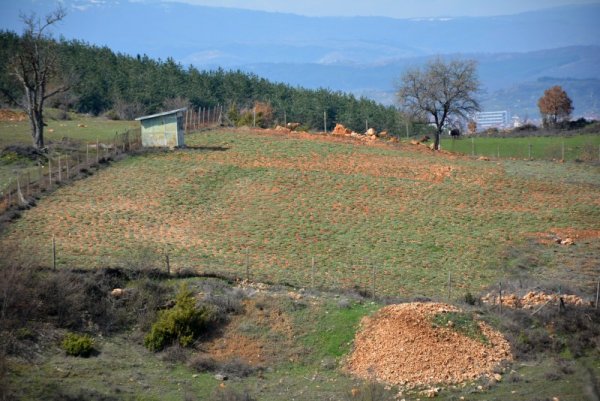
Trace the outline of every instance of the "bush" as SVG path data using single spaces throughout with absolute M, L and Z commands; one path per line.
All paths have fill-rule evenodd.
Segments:
M 219 366 L 218 362 L 211 357 L 207 355 L 203 354 L 197 354 L 189 361 L 188 366 L 196 371 L 200 373 L 216 371 Z
M 73 356 L 77 356 L 86 357 L 90 356 L 94 349 L 93 347 L 94 343 L 93 339 L 87 335 L 80 335 L 73 333 L 68 333 L 63 340 L 62 344 L 62 348 L 66 351 L 67 355 Z
M 469 305 L 475 305 L 480 303 L 480 302 L 479 298 L 475 297 L 469 290 L 465 295 L 464 297 L 465 303 L 467 303 Z
M 171 309 L 160 312 L 157 321 L 153 324 L 150 333 L 144 338 L 144 344 L 150 351 L 160 351 L 177 340 L 182 347 L 187 347 L 206 329 L 208 325 L 214 321 L 214 313 L 212 309 L 206 305 L 196 308 L 194 296 L 185 283 L 180 289 L 177 295 L 175 306 Z
M 229 376 L 240 378 L 244 378 L 249 376 L 253 374 L 257 369 L 248 364 L 241 359 L 236 357 L 222 364 L 220 368 L 221 372 Z

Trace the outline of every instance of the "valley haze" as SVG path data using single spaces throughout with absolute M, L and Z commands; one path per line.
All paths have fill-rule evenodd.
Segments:
M 64 0 L 69 15 L 53 32 L 56 38 L 76 39 L 131 55 L 143 54 L 163 60 L 170 57 L 185 66 L 192 65 L 200 69 L 239 69 L 275 81 L 308 88 L 324 87 L 374 99 L 385 104 L 395 104 L 395 82 L 406 68 L 418 66 L 435 56 L 469 58 L 479 61 L 479 74 L 484 90 L 479 96 L 485 110 L 505 109 L 514 115 L 537 117 L 537 100 L 550 85 L 562 85 L 574 101 L 574 116 L 598 117 L 600 112 L 600 27 L 597 23 L 600 13 L 600 2 L 521 2 L 486 2 L 486 7 L 472 1 L 431 3 L 429 13 L 412 2 L 406 2 L 403 11 L 393 2 L 372 2 L 370 16 L 348 16 L 353 14 L 369 14 L 363 5 L 349 4 L 338 12 L 344 16 L 332 16 L 336 2 L 325 3 L 318 12 L 309 2 L 297 2 L 287 7 L 278 2 L 245 3 L 247 8 L 260 8 L 265 11 L 237 8 L 243 3 L 234 1 L 218 2 L 190 0 L 186 2 L 140 1 Z M 34 11 L 41 16 L 53 9 L 57 3 L 25 0 L 0 3 L 0 29 L 23 31 L 19 14 Z M 404 18 L 381 17 L 387 12 L 390 16 L 408 16 Z

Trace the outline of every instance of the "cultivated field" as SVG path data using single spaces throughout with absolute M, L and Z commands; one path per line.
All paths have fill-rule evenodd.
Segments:
M 224 130 L 187 136 L 188 149 L 171 152 L 152 152 L 127 159 L 87 179 L 62 188 L 41 201 L 7 229 L 0 241 L 3 247 L 19 250 L 12 255 L 26 256 L 32 263 L 47 266 L 52 264 L 51 247 L 52 236 L 56 238 L 58 266 L 98 267 L 131 265 L 134 260 L 163 267 L 168 252 L 172 269 L 192 268 L 202 272 L 218 272 L 270 282 L 287 282 L 301 287 L 356 288 L 371 292 L 375 273 L 375 291 L 381 295 L 446 297 L 449 273 L 454 297 L 461 297 L 468 291 L 477 293 L 487 286 L 526 277 L 592 295 L 600 272 L 600 167 L 573 163 L 528 162 L 508 160 L 484 161 L 446 155 L 437 155 L 413 146 L 370 146 L 311 135 L 265 133 Z M 554 236 L 574 238 L 576 246 L 560 246 L 550 240 Z

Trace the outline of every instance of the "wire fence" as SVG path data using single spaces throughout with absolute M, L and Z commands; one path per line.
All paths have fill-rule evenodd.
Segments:
M 523 307 L 527 300 L 526 294 L 535 293 L 537 298 L 531 300 L 536 308 L 545 304 L 561 307 L 563 296 L 567 303 L 598 307 L 600 291 L 600 278 L 589 275 L 578 279 L 578 289 L 575 293 L 567 283 L 556 282 L 544 283 L 530 279 L 515 279 L 503 274 L 493 285 L 484 287 L 479 284 L 474 284 L 469 277 L 450 268 L 432 272 L 424 268 L 414 268 L 410 270 L 389 262 L 358 259 L 348 261 L 328 260 L 318 255 L 297 255 L 293 260 L 272 258 L 260 252 L 254 252 L 249 248 L 237 254 L 221 254 L 217 256 L 195 255 L 190 252 L 152 249 L 148 247 L 131 248 L 120 252 L 107 249 L 95 254 L 93 248 L 85 251 L 70 239 L 52 236 L 42 243 L 36 242 L 35 247 L 23 247 L 17 243 L 4 242 L 7 262 L 11 259 L 32 266 L 55 270 L 79 268 L 87 269 L 102 268 L 116 268 L 162 275 L 164 277 L 185 277 L 193 275 L 222 278 L 232 282 L 249 282 L 283 286 L 298 289 L 357 294 L 367 298 L 405 301 L 418 300 L 429 300 L 454 303 L 484 300 L 488 306 L 498 308 Z M 565 292 L 578 295 L 564 296 Z
M 184 125 L 186 133 L 212 127 L 223 124 L 225 118 L 223 105 L 218 105 L 213 107 L 208 107 L 188 108 L 184 117 Z
M 140 129 L 132 129 L 123 133 L 115 135 L 111 142 L 104 141 L 86 142 L 85 146 L 49 154 L 44 162 L 38 162 L 36 167 L 25 169 L 14 175 L 0 193 L 0 215 L 13 208 L 25 208 L 31 205 L 42 193 L 48 193 L 61 186 L 75 179 L 88 175 L 90 170 L 117 158 L 121 155 L 139 150 L 142 146 Z
M 571 138 L 564 139 L 560 138 L 542 139 L 534 137 L 529 140 L 522 138 L 485 138 L 475 137 L 456 139 L 444 138 L 441 143 L 442 149 L 452 152 L 465 154 L 474 157 L 483 157 L 499 159 L 541 160 L 591 162 L 600 162 L 600 136 L 595 140 L 589 139 L 585 141 L 575 141 Z

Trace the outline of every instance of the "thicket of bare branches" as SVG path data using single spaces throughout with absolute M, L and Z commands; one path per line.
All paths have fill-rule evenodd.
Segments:
M 454 60 L 446 62 L 439 58 L 430 62 L 423 68 L 410 69 L 402 75 L 398 93 L 398 98 L 402 108 L 405 112 L 417 117 L 431 119 L 435 123 L 436 129 L 434 147 L 439 150 L 440 135 L 444 126 L 452 119 L 461 120 L 467 120 L 471 114 L 481 109 L 475 96 L 481 87 L 477 75 L 477 66 L 474 60 Z
M 9 69 L 11 73 L 21 85 L 24 91 L 23 99 L 11 99 L 16 103 L 22 106 L 28 115 L 31 125 L 31 132 L 34 146 L 39 149 L 44 148 L 44 125 L 43 110 L 45 101 L 51 97 L 68 89 L 68 85 L 61 81 L 61 74 L 56 43 L 52 40 L 47 30 L 66 16 L 66 10 L 60 6 L 56 10 L 46 16 L 43 20 L 34 14 L 28 16 L 22 15 L 21 18 L 25 26 L 24 32 L 20 39 L 19 50 L 10 63 Z

